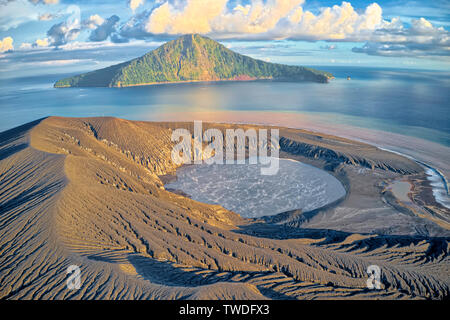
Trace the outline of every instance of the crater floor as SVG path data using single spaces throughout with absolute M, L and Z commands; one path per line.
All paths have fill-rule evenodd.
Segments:
M 273 175 L 261 175 L 261 168 L 269 166 L 260 163 L 266 163 L 265 159 L 259 159 L 253 158 L 257 164 L 248 161 L 244 164 L 206 164 L 187 166 L 177 170 L 177 180 L 166 185 L 165 188 L 180 190 L 195 200 L 211 204 L 218 204 L 227 209 L 235 212 L 246 218 L 254 218 L 278 214 L 284 212 L 299 209 L 305 212 L 320 208 L 345 196 L 345 190 L 342 184 L 334 177 L 325 171 L 298 161 L 287 159 L 279 159 L 279 170 Z

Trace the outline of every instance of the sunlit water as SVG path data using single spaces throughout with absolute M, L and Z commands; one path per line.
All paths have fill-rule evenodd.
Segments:
M 315 115 L 331 125 L 342 124 L 403 134 L 418 137 L 450 146 L 450 76 L 448 72 L 441 72 L 341 67 L 321 67 L 334 73 L 337 78 L 328 84 L 280 82 L 238 82 L 178 84 L 125 88 L 75 88 L 53 89 L 52 84 L 62 75 L 55 75 L 30 78 L 0 80 L 0 131 L 40 118 L 52 115 L 80 117 L 87 116 L 112 116 L 135 120 L 191 120 L 197 116 L 200 121 L 204 115 L 213 115 L 208 118 L 217 121 L 229 114 L 243 112 L 256 113 L 260 116 L 267 113 L 270 118 L 276 113 L 281 117 L 286 114 Z M 351 76 L 352 80 L 346 81 L 347 75 Z

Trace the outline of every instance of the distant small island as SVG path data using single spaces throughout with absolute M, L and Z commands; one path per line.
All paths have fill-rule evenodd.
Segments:
M 165 44 L 141 57 L 126 62 L 83 74 L 59 80 L 54 84 L 54 88 L 75 87 L 123 87 L 149 85 L 167 83 L 177 83 L 207 81 L 241 81 L 264 80 L 299 81 L 308 81 L 326 83 L 335 77 L 330 73 L 300 66 L 292 66 L 267 62 L 236 53 L 230 50 L 223 45 L 209 38 L 196 34 L 182 36 Z

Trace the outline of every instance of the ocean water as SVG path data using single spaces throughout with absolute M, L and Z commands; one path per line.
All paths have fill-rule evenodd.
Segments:
M 176 84 L 126 88 L 72 88 L 56 89 L 52 87 L 53 82 L 67 75 L 49 75 L 33 77 L 0 80 L 0 132 L 39 118 L 53 115 L 78 117 L 91 116 L 113 116 L 133 120 L 188 120 L 187 115 L 199 115 L 199 121 L 202 114 L 224 114 L 243 111 L 261 113 L 265 112 L 285 114 L 290 113 L 320 116 L 331 125 L 335 123 L 408 135 L 450 146 L 450 71 L 434 71 L 345 67 L 319 67 L 334 74 L 336 79 L 327 84 L 309 83 L 275 82 L 270 81 Z M 348 81 L 346 76 L 350 76 L 352 80 Z

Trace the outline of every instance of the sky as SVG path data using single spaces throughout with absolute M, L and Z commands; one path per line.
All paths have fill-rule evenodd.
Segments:
M 403 0 L 380 0 L 375 2 L 358 0 L 341 1 L 325 0 L 108 0 L 0 0 L 0 78 L 33 75 L 43 73 L 66 73 L 96 69 L 137 57 L 182 34 L 199 33 L 221 42 L 234 51 L 267 61 L 308 66 L 342 66 L 355 65 L 386 68 L 406 68 L 450 71 L 450 0 L 421 1 Z

